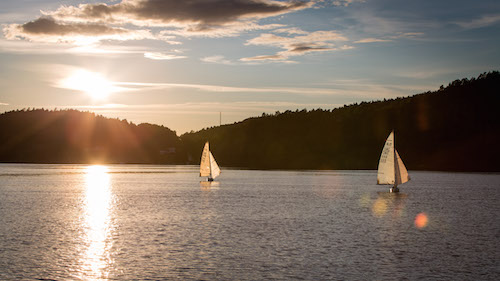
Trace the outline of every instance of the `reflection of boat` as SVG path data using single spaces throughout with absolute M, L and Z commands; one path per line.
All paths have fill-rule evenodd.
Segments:
M 390 190 L 390 192 L 399 192 L 399 188 L 397 186 L 406 182 L 410 180 L 407 170 L 402 161 L 395 147 L 394 142 L 394 131 L 392 131 L 388 137 L 386 141 L 379 161 L 377 179 L 377 184 L 382 184 L 393 185 Z
M 208 177 L 208 181 L 212 181 L 221 173 L 220 169 L 215 160 L 215 159 L 209 149 L 209 143 L 208 140 L 205 144 L 202 154 L 201 158 L 200 167 L 200 177 Z
M 398 193 L 392 193 L 382 192 L 377 192 L 378 197 L 377 198 L 389 199 L 393 200 L 394 199 L 403 199 L 408 198 L 408 194 L 402 193 L 396 192 Z
M 201 181 L 200 184 L 200 188 L 203 190 L 214 190 L 219 189 L 220 183 L 217 181 Z

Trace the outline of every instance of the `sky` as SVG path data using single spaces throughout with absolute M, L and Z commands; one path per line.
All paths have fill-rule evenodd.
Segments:
M 17 0 L 0 2 L 0 112 L 26 108 L 64 109 L 71 108 L 138 123 L 150 123 L 166 126 L 180 134 L 222 124 L 229 124 L 266 113 L 300 109 L 331 109 L 352 103 L 408 96 L 437 89 L 456 79 L 476 77 L 481 73 L 500 69 L 500 0 L 467 1 L 463 0 L 327 0 L 305 1 L 239 0 L 129 0 L 91 1 Z

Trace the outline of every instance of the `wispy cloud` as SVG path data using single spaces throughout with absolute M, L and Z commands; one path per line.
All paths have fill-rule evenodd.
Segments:
M 145 46 L 131 46 L 99 44 L 94 44 L 76 45 L 66 42 L 51 43 L 47 42 L 33 42 L 17 40 L 10 40 L 0 39 L 0 52 L 9 53 L 19 53 L 42 54 L 66 54 L 92 56 L 106 56 L 106 57 L 122 55 L 140 55 L 146 57 L 145 54 L 149 53 L 148 58 L 153 59 L 152 56 L 163 54 L 172 56 L 172 58 L 184 58 L 185 56 L 178 55 L 182 52 L 174 49 L 166 53 L 164 52 L 160 52 L 146 51 L 153 48 Z
M 354 43 L 372 43 L 387 42 L 391 42 L 398 39 L 416 39 L 421 37 L 425 34 L 422 32 L 395 32 L 394 34 L 385 36 L 386 37 L 379 38 L 375 38 L 371 37 L 358 40 L 353 42 Z
M 47 70 L 52 70 L 54 78 L 49 81 L 53 87 L 69 89 L 73 89 L 69 84 L 64 82 L 70 77 L 74 77 L 73 73 L 89 73 L 103 78 L 115 92 L 134 92 L 157 91 L 162 91 L 174 89 L 191 89 L 197 91 L 211 93 L 249 93 L 272 94 L 289 94 L 305 96 L 355 96 L 359 94 L 366 94 L 359 91 L 351 91 L 333 87 L 241 87 L 235 86 L 207 84 L 171 83 L 142 82 L 124 81 L 114 81 L 106 77 L 106 74 L 93 70 L 80 68 L 68 65 L 54 64 L 40 65 L 34 68 L 38 71 Z
M 352 3 L 359 2 L 365 2 L 365 0 L 333 0 L 332 3 L 334 5 L 338 6 L 342 6 L 346 7 L 352 4 Z
M 157 52 L 146 52 L 145 54 L 144 52 L 144 57 L 147 58 L 154 60 L 170 60 L 187 58 L 186 56 L 182 56 L 170 54 L 168 54 Z
M 272 32 L 276 33 L 280 33 L 293 34 L 307 35 L 309 33 L 305 31 L 304 31 L 299 28 L 293 27 L 285 27 L 287 28 L 282 28 L 276 29 Z
M 54 87 L 73 89 L 73 88 L 61 84 L 69 78 L 60 73 L 69 74 L 84 71 L 100 75 L 106 79 L 106 84 L 116 92 L 139 92 L 146 93 L 154 91 L 161 91 L 167 93 L 170 91 L 173 93 L 175 89 L 189 89 L 195 92 L 220 94 L 224 93 L 245 94 L 252 93 L 266 95 L 274 95 L 278 96 L 282 94 L 293 96 L 314 97 L 343 97 L 372 99 L 404 95 L 415 93 L 416 88 L 413 86 L 404 87 L 396 85 L 376 84 L 365 81 L 343 81 L 337 80 L 330 83 L 314 85 L 307 87 L 248 87 L 225 85 L 186 83 L 158 83 L 123 81 L 118 81 L 107 78 L 105 73 L 99 73 L 94 70 L 82 69 L 67 65 L 41 65 L 36 69 L 57 69 L 56 75 L 54 79 L 50 81 Z M 429 88 L 421 87 L 422 91 L 429 90 Z
M 388 42 L 393 41 L 388 39 L 371 38 L 365 38 L 363 39 L 352 42 L 355 43 L 373 43 L 384 42 Z
M 154 83 L 132 82 L 114 82 L 115 85 L 128 88 L 130 90 L 134 89 L 139 90 L 139 89 L 160 90 L 178 88 L 188 88 L 208 92 L 231 93 L 285 93 L 303 95 L 347 95 L 351 93 L 347 91 L 342 91 L 326 88 L 316 88 L 284 87 L 239 87 L 220 85 L 192 84 L 168 83 Z M 352 93 L 354 95 L 357 93 Z
M 345 36 L 335 31 L 325 31 L 305 32 L 296 30 L 292 30 L 292 34 L 297 36 L 281 36 L 270 33 L 263 34 L 247 41 L 246 45 L 255 45 L 277 47 L 285 50 L 272 55 L 261 55 L 252 57 L 242 58 L 241 61 L 277 61 L 286 60 L 290 57 L 303 55 L 307 53 L 350 49 L 352 46 L 344 45 L 346 44 L 340 45 L 337 43 L 349 40 Z M 288 30 L 280 29 L 277 31 L 281 33 Z
M 367 0 L 316 0 L 316 6 L 318 6 L 318 7 L 330 5 L 337 6 L 347 7 L 354 3 L 359 2 L 364 2 Z
M 263 25 L 251 20 L 248 20 L 243 22 L 235 22 L 226 24 L 219 26 L 205 26 L 201 28 L 194 26 L 190 25 L 178 26 L 177 28 L 164 30 L 160 32 L 160 35 L 169 36 L 190 37 L 188 38 L 195 37 L 220 38 L 225 37 L 234 37 L 239 35 L 245 32 L 268 30 L 282 27 L 285 25 L 279 24 L 267 24 Z
M 462 27 L 468 29 L 472 29 L 485 27 L 494 25 L 500 23 L 500 14 L 492 14 L 488 15 L 484 15 L 478 18 L 472 20 L 456 22 L 456 24 L 457 24 Z
M 225 56 L 219 55 L 215 55 L 213 56 L 205 57 L 200 60 L 207 63 L 224 64 L 229 65 L 234 64 L 229 60 L 224 57 Z
M 1 103 L 0 101 L 0 106 L 6 106 L 10 104 L 7 103 Z

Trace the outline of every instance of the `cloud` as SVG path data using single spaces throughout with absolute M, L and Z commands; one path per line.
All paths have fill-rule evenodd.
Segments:
M 0 106 L 6 106 L 10 104 L 7 103 L 1 103 L 0 101 Z
M 422 32 L 398 32 L 394 35 L 389 37 L 392 39 L 398 39 L 402 38 L 411 39 L 423 36 L 425 34 Z
M 316 6 L 318 7 L 331 5 L 336 6 L 340 6 L 347 7 L 352 4 L 358 2 L 364 2 L 367 0 L 316 0 Z
M 106 22 L 111 23 L 129 23 L 139 25 L 154 25 L 167 26 L 190 23 L 202 26 L 207 25 L 220 25 L 244 19 L 257 19 L 280 15 L 294 11 L 301 10 L 312 6 L 314 2 L 288 1 L 254 0 L 238 0 L 234 1 L 224 0 L 193 0 L 189 1 L 167 0 L 125 0 L 117 4 L 112 5 L 102 4 L 82 4 L 77 7 L 69 6 L 62 6 L 56 11 L 50 14 L 59 19 L 63 19 Z
M 172 60 L 177 59 L 188 58 L 185 56 L 180 56 L 176 55 L 168 54 L 157 52 L 146 52 L 145 54 L 144 52 L 144 57 L 147 58 L 154 60 Z
M 393 40 L 384 39 L 372 38 L 366 38 L 364 39 L 359 40 L 352 42 L 355 43 L 368 43 L 385 42 L 389 42 Z
M 233 64 L 230 60 L 227 60 L 224 56 L 220 55 L 216 55 L 207 57 L 201 59 L 201 61 L 209 63 L 224 64 L 228 65 Z
M 354 43 L 369 43 L 386 42 L 390 42 L 397 39 L 415 39 L 420 37 L 424 35 L 424 33 L 420 32 L 396 32 L 394 35 L 388 36 L 387 35 L 385 39 L 383 38 L 371 38 L 373 37 L 361 39 L 353 42 Z
M 265 94 L 274 93 L 284 93 L 307 96 L 339 95 L 352 96 L 357 95 L 357 92 L 350 92 L 349 90 L 339 89 L 312 87 L 308 88 L 294 87 L 239 87 L 220 85 L 192 84 L 170 83 L 154 83 L 132 82 L 114 82 L 113 85 L 121 87 L 129 91 L 136 90 L 136 91 L 149 90 L 165 90 L 179 88 L 192 89 L 205 92 L 222 93 L 261 93 Z
M 269 29 L 269 26 L 259 26 L 255 21 L 261 19 L 285 14 L 312 7 L 315 2 L 256 0 L 193 0 L 189 1 L 167 0 L 125 0 L 115 5 L 99 4 L 82 4 L 77 7 L 71 6 L 63 6 L 53 12 L 45 12 L 46 15 L 51 16 L 59 21 L 103 23 L 113 25 L 122 25 L 129 24 L 144 27 L 159 27 L 168 28 L 162 32 L 168 34 L 174 34 L 182 36 L 204 36 L 217 37 L 238 35 L 241 31 L 261 29 Z
M 308 33 L 306 32 L 296 30 L 292 30 L 292 35 L 297 34 L 300 35 L 289 37 L 279 36 L 271 33 L 263 34 L 247 41 L 246 45 L 251 45 L 268 46 L 280 48 L 285 50 L 272 55 L 265 55 L 243 58 L 240 61 L 282 61 L 286 60 L 290 57 L 303 55 L 312 52 L 320 52 L 351 49 L 353 46 L 343 45 L 338 45 L 339 42 L 347 41 L 348 39 L 341 34 L 335 31 L 317 31 Z M 279 29 L 278 32 L 287 32 L 287 29 Z
M 152 34 L 148 31 L 144 30 L 129 30 L 122 28 L 117 28 L 95 23 L 60 23 L 51 17 L 42 17 L 24 24 L 13 24 L 9 25 L 4 28 L 4 34 L 7 39 L 23 39 L 40 42 L 61 42 L 74 43 L 78 45 L 90 44 L 104 40 L 118 40 L 120 41 L 153 38 Z
M 213 38 L 230 37 L 234 37 L 240 35 L 241 33 L 250 31 L 267 30 L 283 27 L 285 25 L 279 24 L 269 24 L 263 25 L 250 21 L 243 22 L 236 22 L 228 24 L 218 26 L 214 26 L 204 25 L 206 26 L 194 25 L 188 24 L 183 27 L 179 26 L 178 28 L 174 29 L 169 29 L 161 31 L 160 34 L 164 36 L 169 36 L 173 35 L 183 37 L 208 37 Z
M 75 45 L 75 43 L 63 42 L 57 42 L 57 44 L 46 42 L 37 42 L 22 40 L 12 40 L 0 39 L 0 52 L 24 54 L 40 54 L 57 55 L 66 54 L 92 56 L 105 56 L 109 58 L 110 56 L 133 55 L 143 55 L 151 47 L 143 46 L 131 46 L 102 44 L 97 42 L 95 44 Z
M 342 6 L 346 7 L 350 5 L 355 2 L 364 2 L 364 0 L 357 0 L 359 1 L 353 0 L 335 0 L 331 2 L 333 3 L 331 4 L 338 6 Z
M 276 33 L 280 33 L 295 34 L 307 35 L 309 33 L 298 28 L 280 28 L 282 29 L 277 29 L 272 32 Z
M 287 1 L 259 0 L 192 0 L 188 1 L 168 0 L 122 0 L 113 4 L 98 3 L 92 4 L 81 4 L 77 6 L 61 6 L 54 11 L 42 11 L 42 17 L 23 24 L 9 24 L 4 26 L 3 33 L 8 40 L 19 39 L 35 42 L 58 43 L 67 43 L 79 45 L 85 45 L 99 43 L 105 40 L 115 40 L 120 41 L 149 39 L 165 41 L 170 44 L 181 44 L 175 37 L 222 37 L 237 36 L 243 32 L 274 29 L 285 26 L 281 24 L 259 24 L 259 20 L 286 14 L 313 7 L 316 2 L 291 0 Z
M 464 28 L 468 29 L 472 29 L 486 27 L 500 23 L 500 14 L 494 14 L 490 15 L 485 15 L 479 18 L 469 21 L 456 22 L 456 24 Z

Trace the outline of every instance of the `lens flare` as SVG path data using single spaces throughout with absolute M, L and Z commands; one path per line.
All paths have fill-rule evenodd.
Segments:
M 428 218 L 426 214 L 424 213 L 420 213 L 415 216 L 415 221 L 414 223 L 417 228 L 421 229 L 426 227 L 428 223 Z

